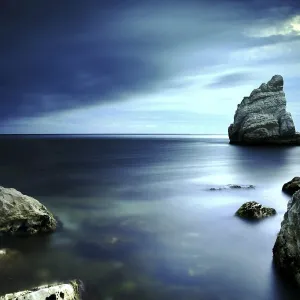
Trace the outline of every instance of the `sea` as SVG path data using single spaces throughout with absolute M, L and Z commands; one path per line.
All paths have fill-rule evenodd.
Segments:
M 268 147 L 230 145 L 226 135 L 1 135 L 0 140 L 0 185 L 16 189 L 39 200 L 61 221 L 62 227 L 52 234 L 29 237 L 0 237 L 0 248 L 11 248 L 18 252 L 16 258 L 9 261 L 0 261 L 0 294 L 25 290 L 37 286 L 77 279 L 82 280 L 85 288 L 83 299 L 90 300 L 278 300 L 299 299 L 300 294 L 298 290 L 278 274 L 273 264 L 272 251 L 290 197 L 281 191 L 283 184 L 299 174 L 300 158 L 300 146 Z M 246 221 L 234 216 L 237 209 L 246 201 L 255 201 L 276 209 L 278 215 L 255 222 Z M 232 189 L 228 184 L 255 185 L 253 189 Z

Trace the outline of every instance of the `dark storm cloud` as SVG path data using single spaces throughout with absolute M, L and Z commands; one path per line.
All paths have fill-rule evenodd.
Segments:
M 144 88 L 154 80 L 159 80 L 160 75 L 158 70 L 150 63 L 145 64 L 141 57 L 136 57 L 129 55 L 123 56 L 116 51 L 122 52 L 122 46 L 116 41 L 111 41 L 102 35 L 102 27 L 111 11 L 103 6 L 99 12 L 97 25 L 98 35 L 92 39 L 83 40 L 88 36 L 89 32 L 85 24 L 93 14 L 82 4 L 82 15 L 77 10 L 76 4 L 69 1 L 63 1 L 64 6 L 50 4 L 46 0 L 46 9 L 40 1 L 28 1 L 26 6 L 19 4 L 22 3 L 15 0 L 15 4 L 7 5 L 3 13 L 7 10 L 3 20 L 4 24 L 1 34 L 5 37 L 7 42 L 0 52 L 2 59 L 0 63 L 0 99 L 5 102 L 5 108 L 1 114 L 9 115 L 12 110 L 17 114 L 39 113 L 45 110 L 60 109 L 89 104 L 94 101 L 107 101 L 107 95 L 111 98 L 129 87 L 133 90 L 137 88 Z M 43 100 L 44 97 L 48 98 L 47 106 Z
M 120 99 L 123 92 L 150 91 L 158 87 L 168 86 L 170 78 L 187 70 L 191 71 L 224 63 L 222 53 L 234 46 L 240 48 L 282 42 L 283 37 L 250 38 L 246 41 L 240 29 L 258 19 L 263 23 L 272 20 L 283 20 L 299 11 L 299 4 L 290 0 L 284 2 L 280 1 L 215 1 L 174 1 L 162 4 L 162 1 L 94 1 L 64 0 L 60 1 L 48 0 L 7 0 L 0 3 L 0 39 L 6 43 L 0 49 L 0 97 L 2 105 L 0 112 L 1 119 L 22 116 L 32 116 L 47 112 L 110 102 Z M 247 79 L 247 75 L 232 74 L 218 78 L 212 86 L 220 86 Z M 200 51 L 204 51 L 200 59 L 192 59 Z M 219 52 L 211 50 L 221 44 L 223 48 Z M 191 58 L 188 65 L 185 61 L 185 55 Z

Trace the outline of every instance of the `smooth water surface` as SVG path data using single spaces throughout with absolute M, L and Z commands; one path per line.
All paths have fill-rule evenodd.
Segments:
M 64 224 L 64 229 L 51 235 L 26 238 L 2 238 L 0 246 L 14 248 L 22 252 L 21 258 L 3 266 L 0 275 L 0 294 L 21 290 L 47 283 L 76 278 L 82 279 L 86 288 L 85 299 L 92 300 L 145 299 L 234 300 L 299 299 L 300 293 L 277 276 L 272 264 L 272 250 L 289 197 L 281 192 L 282 184 L 299 174 L 300 147 L 245 147 L 229 145 L 226 137 L 186 136 L 2 136 L 0 154 L 0 185 L 7 187 L 13 187 L 28 195 L 35 197 L 49 208 Z M 258 222 L 246 222 L 234 216 L 235 211 L 245 202 L 253 200 L 277 209 L 278 215 Z M 256 185 L 254 190 L 227 189 L 219 191 L 210 191 L 210 187 L 221 187 L 228 184 Z

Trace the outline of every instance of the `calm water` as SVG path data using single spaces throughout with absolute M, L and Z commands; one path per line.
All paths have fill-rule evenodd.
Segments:
M 3 238 L 1 244 L 21 251 L 22 256 L 8 265 L 3 265 L 0 274 L 0 294 L 25 289 L 47 283 L 76 278 L 82 279 L 86 287 L 85 299 L 92 300 L 144 299 L 235 300 L 299 299 L 300 294 L 277 277 L 272 265 L 272 249 L 289 198 L 281 192 L 282 184 L 295 176 L 299 176 L 300 147 L 265 148 L 257 147 L 242 147 L 229 145 L 226 137 L 191 137 L 146 136 L 116 137 L 78 136 L 69 137 L 57 136 L 45 137 L 1 137 L 0 162 L 0 185 L 7 187 L 13 187 L 39 200 L 56 214 L 64 224 L 63 230 L 47 236 L 27 238 Z M 254 200 L 278 210 L 278 215 L 260 222 L 250 223 L 237 218 L 233 215 L 242 203 Z M 210 187 L 220 187 L 228 184 L 252 184 L 257 187 L 253 190 L 233 190 L 209 191 Z

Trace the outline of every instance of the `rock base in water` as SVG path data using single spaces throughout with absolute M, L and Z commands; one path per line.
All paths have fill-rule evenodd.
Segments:
M 282 190 L 283 191 L 290 195 L 293 195 L 296 191 L 300 190 L 300 177 L 295 177 L 290 181 L 288 182 L 283 185 Z
M 3 296 L 0 296 L 0 300 L 15 300 L 19 299 L 26 300 L 81 300 L 82 298 L 83 285 L 81 281 L 77 280 L 73 280 L 69 282 L 51 285 L 47 285 L 31 289 L 31 290 L 7 294 Z
M 258 203 L 254 201 L 250 201 L 252 202 L 247 202 L 242 205 L 238 210 L 236 213 L 236 215 L 242 218 L 249 219 L 260 219 L 266 217 L 271 216 L 276 214 L 276 210 L 272 208 L 265 207 Z
M 32 235 L 38 233 L 47 233 L 56 230 L 57 222 L 51 212 L 37 200 L 31 197 L 27 196 L 12 188 L 8 188 L 0 187 L 0 233 L 13 234 Z
M 295 146 L 300 145 L 300 133 L 298 133 L 288 137 L 280 137 L 280 136 L 262 139 L 252 140 L 246 140 L 242 141 L 234 140 L 230 140 L 229 144 L 238 145 L 251 145 L 256 146 L 271 145 L 269 146 L 275 145 L 273 146 L 280 145 Z

